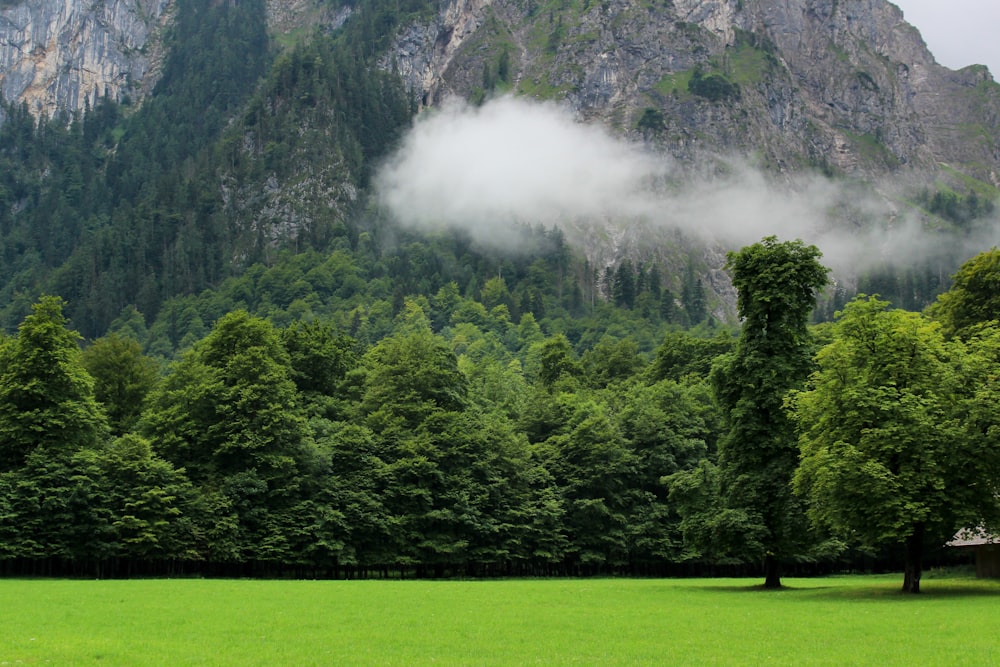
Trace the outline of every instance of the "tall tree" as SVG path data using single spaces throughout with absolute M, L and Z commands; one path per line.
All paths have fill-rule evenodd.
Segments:
M 618 428 L 601 405 L 577 394 L 563 393 L 556 398 L 562 416 L 560 429 L 539 446 L 539 453 L 551 474 L 565 508 L 564 526 L 569 542 L 566 551 L 567 564 L 578 571 L 593 572 L 603 567 L 624 565 L 628 556 L 628 496 L 631 484 L 635 482 L 636 457 L 626 445 Z
M 150 397 L 150 403 L 140 427 L 159 454 L 178 467 L 185 467 L 192 482 L 213 493 L 219 492 L 222 511 L 236 517 L 240 530 L 236 547 L 228 552 L 233 558 L 274 560 L 291 555 L 280 552 L 284 536 L 274 517 L 299 500 L 304 464 L 312 458 L 312 443 L 306 421 L 302 416 L 288 356 L 274 327 L 268 321 L 237 310 L 223 317 L 209 334 L 177 364 Z
M 689 263 L 683 280 L 680 299 L 685 312 L 691 325 L 695 325 L 703 321 L 708 315 L 705 290 L 702 280 L 695 272 L 693 265 Z
M 368 352 L 364 360 L 367 373 L 360 407 L 373 433 L 379 472 L 378 495 L 392 529 L 388 538 L 393 542 L 392 557 L 400 564 L 423 566 L 432 564 L 437 568 L 467 560 L 471 541 L 482 518 L 469 477 L 475 465 L 469 432 L 470 426 L 465 415 L 467 384 L 447 343 L 431 333 L 427 321 L 421 327 L 411 321 L 411 330 L 383 340 Z
M 154 455 L 148 441 L 130 434 L 114 439 L 100 450 L 84 450 L 73 460 L 76 468 L 88 472 L 92 479 L 92 494 L 87 500 L 92 512 L 104 519 L 107 547 L 110 555 L 127 560 L 129 565 L 144 561 L 175 559 L 197 560 L 202 556 L 195 551 L 196 523 L 211 523 L 215 519 L 197 512 L 197 498 L 194 488 L 181 471 Z
M 636 461 L 636 476 L 630 484 L 629 551 L 631 560 L 649 563 L 675 559 L 679 556 L 678 521 L 676 511 L 668 500 L 669 486 L 660 480 L 681 471 L 694 468 L 707 454 L 707 443 L 712 439 L 711 426 L 712 416 L 700 401 L 702 390 L 707 391 L 704 385 L 683 385 L 666 379 L 651 386 L 637 385 L 621 395 L 622 406 L 617 415 L 622 434 Z
M 773 236 L 728 255 L 726 264 L 738 293 L 738 311 L 744 321 L 735 352 L 721 357 L 713 372 L 713 387 L 728 420 L 728 431 L 719 442 L 719 462 L 724 505 L 742 518 L 732 524 L 759 537 L 747 543 L 747 557 L 763 557 L 766 588 L 780 587 L 781 562 L 803 549 L 807 523 L 799 500 L 792 495 L 789 483 L 799 461 L 795 429 L 782 404 L 788 392 L 803 385 L 812 367 L 812 347 L 807 326 L 810 314 L 815 305 L 817 291 L 827 283 L 828 269 L 820 264 L 821 251 L 800 241 L 780 242 Z
M 630 260 L 625 259 L 618 267 L 614 274 L 612 285 L 612 295 L 614 303 L 619 306 L 630 308 L 634 305 L 637 291 L 636 280 L 633 264 Z
M 28 455 L 36 449 L 45 449 L 52 455 L 62 452 L 69 454 L 81 448 L 98 446 L 107 435 L 108 429 L 105 413 L 94 397 L 93 380 L 83 367 L 79 345 L 80 335 L 67 327 L 68 323 L 62 311 L 64 303 L 59 297 L 47 296 L 41 298 L 19 327 L 17 337 L 0 346 L 0 470 L 13 470 L 23 465 Z
M 1000 336 L 995 330 L 968 351 L 962 343 L 945 341 L 939 327 L 918 314 L 887 309 L 888 302 L 861 298 L 847 305 L 836 327 L 835 340 L 818 353 L 819 370 L 813 376 L 810 389 L 794 396 L 795 417 L 800 426 L 801 465 L 794 477 L 795 491 L 809 499 L 809 516 L 815 522 L 871 547 L 894 542 L 905 546 L 904 592 L 919 593 L 924 548 L 940 546 L 961 527 L 974 527 L 984 520 L 996 520 L 1000 451 L 993 442 L 998 422 L 996 374 Z

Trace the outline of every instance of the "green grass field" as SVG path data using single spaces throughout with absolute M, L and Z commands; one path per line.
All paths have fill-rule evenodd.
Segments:
M 920 597 L 898 594 L 899 576 L 787 579 L 788 589 L 769 593 L 754 587 L 755 581 L 726 579 L 662 580 L 340 581 L 174 580 L 93 581 L 65 580 L 0 580 L 0 665 L 28 664 L 77 665 L 527 665 L 963 665 L 1000 665 L 1000 582 L 957 578 L 925 579 Z

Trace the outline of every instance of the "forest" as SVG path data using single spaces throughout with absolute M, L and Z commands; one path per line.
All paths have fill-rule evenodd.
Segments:
M 26 106 L 3 102 L 0 111 L 0 470 L 0 573 L 46 575 L 464 576 L 752 572 L 873 567 L 905 563 L 918 584 L 922 548 L 938 549 L 958 526 L 997 525 L 996 374 L 1000 356 L 997 251 L 985 252 L 956 270 L 950 244 L 992 212 L 992 203 L 949 193 L 921 193 L 916 203 L 951 226 L 940 256 L 860 275 L 854 289 L 829 284 L 819 249 L 770 238 L 729 255 L 728 273 L 739 293 L 739 325 L 705 284 L 705 263 L 680 240 L 675 264 L 624 258 L 614 266 L 592 266 L 557 229 L 523 224 L 519 251 L 485 246 L 459 232 L 416 233 L 385 219 L 369 197 L 372 172 L 412 121 L 417 105 L 394 72 L 375 66 L 390 30 L 427 3 L 363 1 L 342 28 L 281 49 L 268 39 L 263 2 L 220 3 L 182 0 L 161 80 L 147 101 L 101 99 L 80 114 L 36 119 Z M 301 198 L 278 206 L 255 197 L 270 181 L 298 186 Z M 255 224 L 272 208 L 282 225 Z
M 848 303 L 836 323 L 808 326 L 807 317 L 826 274 L 814 247 L 770 238 L 729 256 L 746 322 L 738 335 L 724 330 L 711 339 L 673 330 L 647 360 L 634 339 L 606 337 L 579 356 L 564 334 L 546 335 L 530 311 L 512 323 L 506 302 L 487 306 L 442 288 L 433 299 L 406 298 L 385 337 L 367 344 L 319 318 L 280 325 L 240 308 L 227 313 L 165 369 L 128 334 L 115 331 L 82 347 L 58 297 L 42 297 L 0 351 L 0 572 L 111 576 L 190 573 L 271 576 L 471 576 L 732 571 L 756 572 L 762 563 L 819 570 L 892 561 L 896 547 L 939 549 L 959 526 L 997 525 L 1000 330 L 996 322 L 1000 251 L 985 252 L 962 267 L 954 286 L 925 314 L 895 309 L 864 295 Z M 504 294 L 499 277 L 487 293 Z

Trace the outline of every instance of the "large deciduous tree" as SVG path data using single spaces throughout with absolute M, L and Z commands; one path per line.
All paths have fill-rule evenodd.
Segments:
M 728 430 L 718 443 L 722 499 L 735 529 L 755 538 L 746 540 L 745 557 L 764 557 L 765 587 L 780 587 L 780 563 L 804 549 L 807 523 L 799 500 L 792 495 L 789 483 L 799 460 L 795 430 L 782 404 L 788 391 L 801 387 L 812 368 L 812 346 L 808 329 L 808 318 L 815 305 L 817 291 L 827 283 L 828 269 L 820 264 L 821 251 L 800 241 L 780 242 L 773 236 L 728 255 L 727 267 L 738 293 L 738 311 L 744 322 L 735 351 L 722 357 L 713 370 L 713 387 L 728 420 Z
M 1000 336 L 995 330 L 967 346 L 958 341 L 946 342 L 938 325 L 915 313 L 887 309 L 888 302 L 861 298 L 847 305 L 836 327 L 834 341 L 818 353 L 819 370 L 813 375 L 809 389 L 793 396 L 794 416 L 800 426 L 801 465 L 794 477 L 794 490 L 809 500 L 809 518 L 845 537 L 872 546 L 895 542 L 905 546 L 904 592 L 919 593 L 924 548 L 941 546 L 959 529 L 997 518 L 998 449 L 994 443 L 998 424 L 996 374 Z
M 286 549 L 288 537 L 277 524 L 301 501 L 302 478 L 313 455 L 313 445 L 306 421 L 302 416 L 288 355 L 274 327 L 268 321 L 239 310 L 222 317 L 210 334 L 182 358 L 151 396 L 140 427 L 162 456 L 178 467 L 184 467 L 193 483 L 219 502 L 220 511 L 236 521 L 239 530 L 229 549 L 218 549 L 212 559 L 278 560 L 292 556 Z
M 296 389 L 290 375 L 289 359 L 274 327 L 266 320 L 238 310 L 223 317 L 209 334 L 177 363 L 151 398 L 150 408 L 144 416 L 143 430 L 168 460 L 187 469 L 193 481 L 200 483 L 217 476 L 223 476 L 251 469 L 267 479 L 286 478 L 294 464 L 292 458 L 306 437 L 307 429 L 298 409 Z

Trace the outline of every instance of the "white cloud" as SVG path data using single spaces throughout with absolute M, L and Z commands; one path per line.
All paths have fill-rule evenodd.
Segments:
M 667 165 L 612 137 L 602 128 L 573 122 L 572 117 L 555 105 L 531 103 L 513 98 L 502 98 L 477 109 L 454 101 L 420 118 L 393 160 L 377 177 L 382 200 L 403 223 L 419 225 L 464 226 L 481 235 L 496 234 L 518 222 L 555 224 L 560 218 L 617 216 L 643 205 L 649 182 L 661 176 Z
M 778 185 L 740 160 L 707 160 L 697 176 L 616 137 L 601 127 L 579 123 L 564 109 L 519 98 L 501 98 L 479 108 L 453 103 L 422 117 L 376 179 L 381 203 L 403 224 L 421 227 L 463 228 L 480 240 L 509 241 L 520 224 L 562 225 L 577 234 L 598 229 L 648 227 L 677 230 L 725 249 L 736 249 L 770 235 L 814 243 L 823 251 L 827 265 L 846 270 L 883 261 L 888 254 L 915 260 L 936 241 L 919 232 L 919 225 L 869 190 L 814 176 L 801 176 L 795 182 Z

